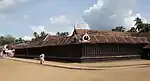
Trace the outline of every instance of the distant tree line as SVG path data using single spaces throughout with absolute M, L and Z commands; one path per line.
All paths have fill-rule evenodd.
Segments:
M 56 35 L 59 36 L 68 36 L 69 34 L 69 32 L 57 32 Z
M 6 35 L 4 36 L 0 36 L 0 45 L 11 44 L 16 44 L 28 42 L 28 41 L 25 40 L 21 38 L 16 38 L 10 35 Z
M 41 38 L 41 37 L 45 37 L 45 36 L 49 34 L 47 33 L 45 33 L 44 31 L 39 34 L 37 32 L 33 32 L 34 39 Z M 69 34 L 69 32 L 57 32 L 56 35 L 59 36 L 68 36 Z

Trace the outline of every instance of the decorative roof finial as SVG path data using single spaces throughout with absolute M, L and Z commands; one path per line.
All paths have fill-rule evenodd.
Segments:
M 74 31 L 76 29 L 76 25 L 74 25 Z
M 85 34 L 88 34 L 88 30 L 86 29 L 84 30 L 86 30 Z

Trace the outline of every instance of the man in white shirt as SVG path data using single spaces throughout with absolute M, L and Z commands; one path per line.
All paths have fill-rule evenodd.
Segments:
M 45 60 L 44 59 L 45 55 L 43 54 L 42 54 L 38 57 L 40 57 L 40 64 L 43 64 Z

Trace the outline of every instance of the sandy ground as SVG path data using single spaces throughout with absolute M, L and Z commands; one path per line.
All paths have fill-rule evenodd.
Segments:
M 94 67 L 101 67 L 106 66 L 104 67 L 108 67 L 112 66 L 110 67 L 115 66 L 125 66 L 136 65 L 149 64 L 150 66 L 150 60 L 145 60 L 137 59 L 135 60 L 126 60 L 112 61 L 111 61 L 106 62 L 108 61 L 104 62 L 88 63 L 75 63 L 73 64 L 77 66 L 81 66 Z
M 146 67 L 128 68 L 119 68 L 115 69 L 101 70 L 79 70 L 67 69 L 54 67 L 39 65 L 41 64 L 35 64 L 22 62 L 10 60 L 2 59 L 0 59 L 0 81 L 150 81 L 150 67 Z

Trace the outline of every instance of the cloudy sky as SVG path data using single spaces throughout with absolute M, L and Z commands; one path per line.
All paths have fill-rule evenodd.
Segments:
M 132 27 L 134 23 L 132 22 L 134 18 L 138 16 L 142 18 L 144 22 L 149 22 L 150 15 L 149 14 L 150 5 L 149 7 L 150 0 L 0 0 L 0 35 L 10 34 L 16 37 L 23 37 L 26 39 L 31 38 L 34 31 L 39 32 L 43 31 L 48 32 L 51 34 L 55 34 L 58 31 L 69 31 L 69 32 L 73 29 L 73 25 L 77 24 L 86 23 L 86 25 L 82 27 L 81 25 L 81 28 L 85 28 L 98 29 L 105 30 L 121 25 L 125 26 L 128 29 L 131 25 Z

